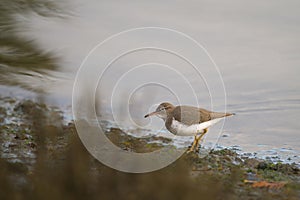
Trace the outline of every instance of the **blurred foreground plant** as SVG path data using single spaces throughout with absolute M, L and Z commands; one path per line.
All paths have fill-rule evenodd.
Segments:
M 58 58 L 48 51 L 39 47 L 32 39 L 26 38 L 21 34 L 29 28 L 23 26 L 34 15 L 41 17 L 64 17 L 66 12 L 61 9 L 59 2 L 55 2 L 50 0 L 1 0 L 0 3 L 0 78 L 0 84 L 7 85 L 17 85 L 30 90 L 42 91 L 42 88 L 34 88 L 23 79 L 37 78 L 45 80 L 45 76 L 49 76 L 51 71 L 58 70 Z

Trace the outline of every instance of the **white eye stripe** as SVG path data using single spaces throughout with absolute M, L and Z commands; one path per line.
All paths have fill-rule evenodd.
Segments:
M 167 109 L 169 109 L 169 107 L 163 107 L 158 110 L 159 111 L 163 111 Z

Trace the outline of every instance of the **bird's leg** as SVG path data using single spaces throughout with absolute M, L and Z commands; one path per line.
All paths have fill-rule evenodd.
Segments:
M 187 151 L 187 153 L 189 153 L 193 151 L 194 151 L 197 141 L 197 136 L 196 134 L 192 145 Z
M 187 153 L 189 153 L 196 150 L 198 152 L 199 141 L 200 141 L 203 136 L 207 133 L 207 129 L 204 129 L 203 133 L 200 134 L 202 135 L 197 136 L 196 134 L 194 140 L 190 149 L 188 149 Z
M 195 135 L 194 138 L 192 145 L 187 151 L 187 153 L 189 153 L 193 151 L 194 151 L 194 149 L 196 145 L 197 139 L 197 135 Z
M 196 138 L 196 142 L 195 146 L 196 148 L 196 152 L 199 152 L 199 147 L 198 149 L 199 143 L 199 142 L 202 138 L 207 132 L 207 129 L 204 129 L 203 133 L 199 136 Z

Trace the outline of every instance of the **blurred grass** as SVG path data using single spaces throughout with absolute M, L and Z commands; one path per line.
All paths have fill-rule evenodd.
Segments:
M 1 0 L 0 3 L 0 77 L 0 84 L 7 85 L 18 85 L 28 89 L 34 89 L 15 77 L 17 75 L 32 76 L 36 73 L 44 75 L 49 75 L 48 71 L 54 70 L 58 70 L 58 58 L 52 54 L 37 46 L 35 41 L 21 37 L 18 33 L 24 31 L 20 19 L 26 19 L 28 15 L 36 14 L 41 17 L 64 17 L 65 15 L 63 10 L 57 5 L 60 3 L 48 0 Z
M 50 163 L 47 154 L 40 145 L 41 143 L 36 144 L 39 148 L 37 161 L 31 174 L 26 174 L 28 182 L 20 187 L 14 182 L 13 177 L 17 171 L 9 171 L 7 165 L 1 163 L 1 167 L 0 171 L 1 177 L 0 183 L 1 189 L 0 198 L 3 199 L 97 199 L 200 199 L 230 199 L 234 199 L 232 196 L 232 186 L 236 180 L 230 178 L 226 181 L 233 183 L 223 186 L 224 182 L 217 177 L 205 175 L 201 175 L 194 179 L 189 174 L 190 168 L 183 160 L 171 166 L 159 171 L 146 174 L 128 174 L 119 172 L 102 165 L 90 157 L 79 141 L 77 137 L 72 137 L 71 144 L 66 154 L 66 158 L 59 164 Z

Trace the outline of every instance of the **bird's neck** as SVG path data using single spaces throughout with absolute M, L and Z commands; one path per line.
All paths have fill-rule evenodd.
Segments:
M 166 115 L 161 117 L 161 119 L 162 119 L 166 122 L 167 119 L 171 117 L 171 114 L 174 108 L 172 110 L 168 110 L 166 113 Z

